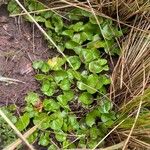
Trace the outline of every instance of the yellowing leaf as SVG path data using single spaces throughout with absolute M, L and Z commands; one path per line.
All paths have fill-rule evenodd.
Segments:
M 63 58 L 57 57 L 53 57 L 53 58 L 48 60 L 48 62 L 47 62 L 51 69 L 54 70 L 61 70 L 61 66 L 65 63 L 65 60 Z

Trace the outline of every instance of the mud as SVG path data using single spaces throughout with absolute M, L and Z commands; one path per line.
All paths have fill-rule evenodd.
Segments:
M 39 87 L 38 83 L 35 81 L 34 77 L 35 73 L 33 69 L 32 68 L 32 62 L 35 60 L 44 59 L 48 59 L 48 58 L 56 55 L 57 54 L 55 50 L 50 50 L 47 45 L 40 31 L 32 24 L 22 21 L 24 20 L 20 17 L 10 18 L 8 13 L 7 10 L 6 5 L 2 5 L 1 7 L 0 5 L 0 76 L 5 77 L 16 79 L 22 81 L 20 82 L 11 83 L 9 82 L 2 82 L 0 79 L 0 105 L 5 105 L 13 103 L 21 105 L 25 104 L 24 103 L 24 98 L 28 91 L 35 91 L 40 88 Z

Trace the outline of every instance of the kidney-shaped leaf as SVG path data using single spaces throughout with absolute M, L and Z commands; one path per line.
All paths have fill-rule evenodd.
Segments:
M 16 126 L 19 131 L 23 131 L 25 129 L 27 129 L 25 128 L 29 125 L 30 121 L 30 118 L 28 113 L 25 113 L 24 115 L 20 117 L 18 121 L 17 121 L 15 125 L 16 125 Z
M 60 108 L 58 103 L 56 102 L 52 99 L 45 99 L 43 102 L 43 106 L 46 111 L 51 111 L 55 112 Z
M 99 73 L 103 71 L 108 71 L 109 69 L 108 65 L 107 64 L 107 60 L 105 59 L 99 59 L 94 61 L 93 61 L 89 63 L 89 70 L 93 73 Z
M 93 101 L 93 97 L 90 93 L 86 92 L 83 92 L 79 97 L 79 101 L 84 104 L 86 105 L 90 105 Z
M 77 56 L 71 56 L 67 59 L 69 60 L 71 64 L 69 65 L 72 65 L 73 69 L 76 70 L 80 68 L 81 64 L 80 58 Z

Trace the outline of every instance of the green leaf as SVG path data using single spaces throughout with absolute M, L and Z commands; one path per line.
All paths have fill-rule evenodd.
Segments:
M 108 112 L 112 109 L 112 105 L 113 106 L 111 101 L 110 100 L 106 100 L 101 102 L 101 106 L 99 108 L 100 113 L 110 113 Z
M 63 27 L 63 22 L 61 17 L 55 14 L 52 16 L 52 22 L 55 27 L 55 31 L 57 32 L 61 32 L 61 31 Z
M 100 131 L 99 130 L 95 125 L 94 127 L 90 128 L 90 138 L 95 139 L 97 139 L 99 135 Z
M 83 28 L 83 22 L 77 22 L 77 23 L 70 26 L 69 29 L 71 29 L 75 31 L 76 32 L 82 31 L 83 30 L 82 26 Z
M 80 44 L 80 45 L 88 39 L 91 37 L 87 37 L 89 36 L 85 33 L 87 32 L 80 32 L 82 33 L 77 33 L 75 34 L 71 37 L 72 41 L 73 41 Z
M 40 113 L 36 115 L 33 120 L 34 125 L 38 125 L 38 129 L 39 128 L 44 130 L 50 127 L 50 123 L 51 119 L 50 116 L 49 116 L 45 113 Z
M 99 40 L 95 41 L 93 41 L 87 44 L 87 48 L 92 48 L 96 49 L 100 48 L 104 48 L 106 44 L 105 41 Z
M 31 103 L 33 105 L 37 104 L 36 103 L 39 99 L 39 98 L 38 94 L 33 92 L 29 92 L 27 96 L 26 95 L 25 100 L 28 102 L 26 103 Z
M 42 22 L 42 23 L 46 22 L 46 19 L 41 16 L 33 16 L 33 18 L 34 18 L 36 22 Z
M 83 92 L 79 97 L 79 101 L 84 104 L 86 105 L 90 105 L 93 101 L 93 97 L 90 93 L 86 92 Z
M 57 96 L 57 101 L 58 99 L 60 106 L 61 104 L 61 107 L 68 109 L 70 109 L 68 105 L 68 102 L 72 100 L 74 97 L 74 93 L 71 91 L 66 91 L 65 90 L 64 95 L 61 95 Z
M 39 3 L 38 3 L 35 1 L 28 1 L 24 3 L 29 7 L 27 8 L 31 11 L 35 11 L 39 10 L 44 9 L 44 8 L 43 4 Z
M 119 55 L 120 53 L 120 49 L 116 43 L 114 39 L 110 39 L 112 40 L 105 40 L 105 47 L 104 45 L 105 52 L 109 54 L 110 55 L 114 55 L 115 54 Z
M 91 12 L 81 9 L 80 10 L 82 15 L 86 17 L 89 17 L 93 15 L 92 13 L 91 15 Z
M 41 69 L 44 63 L 42 60 L 38 60 L 40 61 L 34 61 L 33 64 L 33 68 L 36 69 Z
M 53 81 L 53 77 L 50 75 L 40 74 L 36 74 L 35 77 L 36 80 L 41 81 L 46 80 Z
M 67 136 L 62 130 L 61 132 L 57 132 L 55 133 L 55 137 L 57 141 L 61 142 L 65 141 L 67 137 L 65 136 Z
M 82 77 L 81 76 L 80 72 L 76 71 L 72 69 L 68 69 L 67 74 L 68 72 L 68 78 L 72 80 L 74 78 L 77 80 L 81 80 Z
M 45 27 L 48 28 L 53 29 L 51 22 L 48 20 L 46 20 L 45 23 Z
M 63 80 L 67 78 L 68 76 L 67 71 L 63 70 L 60 70 L 56 71 L 53 73 L 54 79 L 56 82 L 57 83 L 58 83 Z
M 78 146 L 84 149 L 86 149 L 86 139 L 81 138 L 79 141 L 79 142 Z
M 111 83 L 110 77 L 109 79 L 106 75 L 102 75 L 98 77 L 100 78 L 99 79 L 102 84 L 103 82 L 103 85 L 107 85 Z
M 96 49 L 82 49 L 81 54 L 80 52 L 80 57 L 83 63 L 88 63 L 100 57 L 100 52 Z
M 58 148 L 54 145 L 50 145 L 48 148 L 48 150 L 57 150 Z
M 80 68 L 81 64 L 81 62 L 78 56 L 72 56 L 68 57 L 68 59 L 70 62 L 74 70 L 76 70 Z
M 108 71 L 109 69 L 108 65 L 107 64 L 107 60 L 105 59 L 99 59 L 94 61 L 93 61 L 89 63 L 89 70 L 93 73 L 99 73 L 103 71 Z
M 122 30 L 118 30 L 118 28 L 114 26 L 115 27 L 110 27 L 112 28 L 113 36 L 118 38 L 119 37 L 123 36 L 123 34 Z
M 70 90 L 68 91 L 64 91 L 64 95 L 67 97 L 68 101 L 71 101 L 74 97 L 74 92 Z
M 82 21 L 84 17 L 90 17 L 91 15 L 91 13 L 87 11 L 77 8 L 73 9 L 72 11 L 70 11 L 69 15 L 69 19 L 73 20 L 77 20 L 77 21 L 82 19 Z
M 83 28 L 85 32 L 89 32 L 93 34 L 101 33 L 100 32 L 100 30 L 98 25 L 97 24 L 93 24 L 89 22 L 87 23 L 84 25 L 83 24 Z
M 49 72 L 50 68 L 48 64 L 47 63 L 43 63 L 41 70 L 41 71 L 45 73 Z
M 77 20 L 77 21 L 83 18 L 83 15 L 81 14 L 81 10 L 77 8 L 78 9 L 72 9 L 74 10 L 70 11 L 69 16 L 68 16 L 70 20 Z
M 75 144 L 70 142 L 69 140 L 65 140 L 64 142 L 63 140 L 63 149 L 76 149 L 76 145 Z
M 86 116 L 86 124 L 90 127 L 92 127 L 95 123 L 95 118 L 96 118 L 92 113 L 88 113 Z
M 49 133 L 42 133 L 40 136 L 40 138 L 38 144 L 44 146 L 49 146 L 47 145 L 51 142 L 50 141 Z
M 38 136 L 38 132 L 36 131 L 30 135 L 27 139 L 29 142 L 30 143 L 34 143 L 36 140 Z
M 86 87 L 87 91 L 91 94 L 93 94 L 97 92 L 97 88 L 96 85 L 99 84 L 100 84 L 99 81 L 99 76 L 95 74 L 92 74 L 88 76 L 87 83 L 88 86 Z
M 68 103 L 68 101 L 67 96 L 63 95 L 59 95 L 58 97 L 57 95 L 57 100 L 58 100 L 60 105 L 63 107 L 65 107 Z
M 79 44 L 71 40 L 69 42 L 68 40 L 65 44 L 65 47 L 68 49 L 74 49 L 74 48 L 79 46 Z
M 109 25 L 107 23 L 101 30 L 103 37 L 108 40 L 111 40 L 113 37 L 112 31 Z
M 53 131 L 57 131 L 61 130 L 61 129 L 63 125 L 63 118 L 60 118 L 60 115 L 59 118 L 56 119 L 51 121 L 50 124 L 51 129 L 55 130 Z
M 65 78 L 67 79 L 62 80 L 59 85 L 59 86 L 62 90 L 66 91 L 70 90 L 71 84 L 69 80 L 70 79 Z
M 77 43 L 82 44 L 81 37 L 80 33 L 76 33 L 76 35 L 75 33 L 71 39 L 73 39 L 71 40 Z
M 101 116 L 102 123 L 103 121 L 104 123 L 110 120 L 111 120 L 111 115 L 108 113 L 103 113 Z
M 102 24 L 103 22 L 103 18 L 98 16 L 97 17 L 96 15 L 97 19 L 96 21 L 95 16 L 91 16 L 89 19 L 89 21 L 93 24 Z
M 51 82 L 47 80 L 44 80 L 42 84 L 41 90 L 44 94 L 48 96 L 52 96 L 55 92 L 55 90 L 57 86 L 55 82 Z
M 64 30 L 62 33 L 62 35 L 68 36 L 68 37 L 72 38 L 72 37 L 74 33 L 74 31 L 70 29 L 71 30 Z
M 7 7 L 8 11 L 12 14 L 16 14 L 20 13 L 20 8 L 16 2 L 12 0 L 8 3 Z
M 74 115 L 69 115 L 68 118 L 68 131 L 78 130 L 79 128 L 79 124 L 77 120 L 77 117 Z
M 53 57 L 53 58 L 48 60 L 48 62 L 47 62 L 50 67 L 51 70 L 61 70 L 62 68 L 61 69 L 62 65 L 64 65 L 66 61 L 64 58 L 57 57 Z
M 77 87 L 81 90 L 86 90 L 87 86 L 85 85 L 86 84 L 81 81 L 77 81 Z
M 93 37 L 93 34 L 92 33 L 87 31 L 83 31 L 82 33 L 81 31 L 81 36 L 82 42 L 86 41 L 87 40 L 91 41 Z
M 40 15 L 44 17 L 44 18 L 48 20 L 51 16 L 52 18 L 53 12 L 51 11 L 47 11 L 45 12 L 41 12 Z
M 58 103 L 56 102 L 52 99 L 45 99 L 43 102 L 43 106 L 46 111 L 50 111 L 55 112 L 60 108 Z
M 28 113 L 25 113 L 24 115 L 20 117 L 16 124 L 15 124 L 17 128 L 19 131 L 23 131 L 25 129 L 27 129 L 25 128 L 29 125 L 30 121 L 30 118 Z
M 99 139 L 97 142 L 97 138 L 96 140 L 90 139 L 87 144 L 87 147 L 91 149 L 93 149 L 98 143 L 98 141 L 100 141 Z
M 74 49 L 73 49 L 76 54 L 79 55 L 81 52 L 83 48 L 81 47 L 83 46 L 76 46 L 78 47 L 74 47 Z

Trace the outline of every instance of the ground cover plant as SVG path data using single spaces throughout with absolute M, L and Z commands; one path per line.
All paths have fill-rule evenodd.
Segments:
M 35 78 L 40 84 L 40 91 L 30 91 L 25 98 L 25 105 L 22 109 L 21 116 L 12 121 L 20 132 L 24 132 L 33 126 L 37 126 L 37 130 L 27 138 L 30 143 L 35 143 L 50 150 L 53 149 L 72 149 L 83 148 L 92 149 L 104 147 L 106 141 L 102 140 L 112 128 L 123 122 L 119 127 L 120 131 L 119 132 L 123 131 L 123 136 L 127 136 L 126 133 L 130 134 L 129 130 L 134 124 L 136 129 L 149 128 L 149 120 L 143 120 L 149 115 L 148 102 L 150 95 L 149 90 L 143 91 L 143 94 L 136 97 L 131 100 L 131 102 L 127 103 L 117 111 L 112 100 L 110 99 L 110 95 L 115 93 L 116 91 L 109 94 L 109 90 L 110 86 L 117 84 L 119 80 L 112 84 L 110 76 L 110 67 L 108 64 L 110 58 L 121 55 L 121 50 L 116 40 L 123 35 L 123 31 L 117 27 L 111 19 L 93 15 L 93 13 L 77 8 L 71 9 L 64 18 L 58 14 L 52 11 L 47 11 L 41 12 L 37 10 L 45 9 L 45 5 L 39 2 L 32 0 L 26 0 L 24 5 L 28 11 L 37 11 L 33 16 L 34 20 L 40 24 L 46 32 L 54 41 L 64 55 L 58 55 L 45 61 L 45 60 L 35 60 L 32 65 L 36 72 Z M 15 1 L 10 1 L 8 5 L 8 9 L 11 14 L 16 14 L 21 13 L 21 9 Z M 134 112 L 138 106 L 138 104 L 140 109 L 143 102 L 143 106 L 142 111 L 138 110 L 139 119 L 135 124 L 134 119 L 135 115 Z M 48 44 L 50 49 L 55 49 L 55 47 L 46 37 L 44 38 L 50 43 Z M 33 21 L 28 15 L 24 15 L 24 19 L 32 23 Z M 120 68 L 116 71 L 120 72 Z
M 99 21 L 102 26 L 102 30 L 101 31 L 95 18 L 92 14 L 80 9 L 73 9 L 68 15 L 70 22 L 65 23 L 61 17 L 50 11 L 37 14 L 34 17 L 35 20 L 43 25 L 47 32 L 54 40 L 64 53 L 70 50 L 70 54 L 66 55 L 66 58 L 58 56 L 54 57 L 46 62 L 42 60 L 40 60 L 33 62 L 33 68 L 37 70 L 38 74 L 34 77 L 41 83 L 42 96 L 34 92 L 29 92 L 28 96 L 25 99 L 27 104 L 24 109 L 24 113 L 16 123 L 16 127 L 22 132 L 30 124 L 39 125 L 39 131 L 32 135 L 32 140 L 38 138 L 38 144 L 49 148 L 50 149 L 59 147 L 62 148 L 93 148 L 106 133 L 108 128 L 111 126 L 116 118 L 116 114 L 112 110 L 112 104 L 107 95 L 106 86 L 110 84 L 110 80 L 108 75 L 109 67 L 107 61 L 103 56 L 105 53 L 114 55 L 119 53 L 119 49 L 115 41 L 115 37 L 119 37 L 123 34 L 110 20 L 99 17 Z M 44 6 L 34 1 L 27 1 L 25 4 L 30 11 L 33 11 L 44 8 Z M 19 9 L 17 5 L 13 0 L 8 5 L 8 10 L 12 13 L 16 13 Z M 57 144 L 55 145 L 50 140 L 56 140 Z M 50 42 L 48 47 L 53 48 Z M 26 16 L 26 20 L 32 21 Z M 49 137 L 54 136 L 54 139 Z

